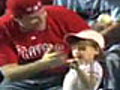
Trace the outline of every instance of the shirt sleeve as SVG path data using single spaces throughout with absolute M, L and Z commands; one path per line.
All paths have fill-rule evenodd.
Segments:
M 18 63 L 18 58 L 11 46 L 12 45 L 8 44 L 9 38 L 6 37 L 8 36 L 6 36 L 4 31 L 5 31 L 3 27 L 0 27 L 0 67 L 4 66 L 4 65 L 12 63 Z M 2 71 L 1 67 L 0 69 L 0 83 L 3 83 L 4 80 L 5 82 L 4 77 L 4 71 Z
M 51 6 L 47 7 L 46 6 L 46 10 L 47 10 L 49 15 L 52 19 L 53 21 L 54 19 L 54 25 L 55 23 L 58 27 L 59 25 L 59 31 L 57 32 L 62 32 L 63 33 L 62 35 L 63 37 L 63 34 L 71 33 L 75 33 L 79 32 L 83 30 L 90 29 L 90 27 L 84 19 L 76 13 L 71 10 L 69 10 L 63 7 L 58 6 L 54 6 L 50 7 Z
M 14 63 L 18 63 L 18 57 L 15 53 L 10 46 L 5 45 L 1 45 L 0 48 L 0 66 L 2 66 L 6 64 Z
M 0 66 L 2 66 L 6 64 L 13 63 L 18 63 L 18 57 L 14 49 L 15 47 L 14 48 L 10 42 L 9 43 L 10 39 L 6 37 L 8 36 L 6 36 L 4 31 L 6 30 L 4 28 L 0 27 Z

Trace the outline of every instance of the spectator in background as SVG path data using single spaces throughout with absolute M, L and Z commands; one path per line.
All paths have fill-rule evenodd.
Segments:
M 106 53 L 105 60 L 108 73 L 108 76 L 105 81 L 105 90 L 120 90 L 120 84 L 119 86 L 120 80 L 120 73 L 119 75 L 120 71 L 120 43 L 119 43 L 117 44 L 116 44 L 110 47 L 111 48 L 107 50 Z
M 119 36 L 120 32 L 120 1 L 118 0 L 104 0 L 107 2 L 107 6 L 105 6 L 109 8 L 109 13 L 106 14 L 109 14 L 111 17 L 112 23 L 107 27 L 103 30 L 102 29 L 101 33 L 104 34 L 107 41 L 106 42 L 108 43 L 107 47 L 109 47 L 113 45 L 114 44 L 119 43 L 120 39 L 120 34 Z
M 101 12 L 106 11 L 108 12 L 110 10 L 106 7 L 104 7 L 108 4 L 103 0 L 54 0 L 53 4 L 56 5 L 63 6 L 69 9 L 71 9 L 79 14 L 83 16 L 83 18 L 87 20 L 88 21 L 93 21 L 98 17 Z
M 110 9 L 110 13 L 108 13 L 110 16 L 112 21 L 110 25 L 108 25 L 110 26 L 101 31 L 102 34 L 104 34 L 108 44 L 107 43 L 107 48 L 105 58 L 106 66 L 108 74 L 108 76 L 106 80 L 104 81 L 106 82 L 104 86 L 105 86 L 105 90 L 120 90 L 120 84 L 119 86 L 120 80 L 120 74 L 119 76 L 120 70 L 120 1 L 118 0 L 106 0 L 108 3 L 108 8 Z M 104 18 L 106 23 L 107 20 L 108 22 L 108 20 Z

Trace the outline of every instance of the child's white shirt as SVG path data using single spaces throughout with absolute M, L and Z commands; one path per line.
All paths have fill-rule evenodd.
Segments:
M 74 69 L 72 67 L 66 75 L 63 83 L 63 90 L 87 90 L 83 87 L 84 85 L 83 81 L 82 83 L 80 79 L 82 77 L 79 77 L 77 71 Z M 94 76 L 95 74 L 96 79 L 96 83 L 93 89 L 91 90 L 97 90 L 97 89 L 99 86 L 101 82 L 103 74 L 103 70 L 101 65 L 96 61 L 95 62 L 94 61 L 92 65 L 93 71 Z M 90 75 L 91 65 L 90 64 L 86 65 L 87 64 L 83 64 L 79 66 L 79 70 L 80 68 L 88 77 Z

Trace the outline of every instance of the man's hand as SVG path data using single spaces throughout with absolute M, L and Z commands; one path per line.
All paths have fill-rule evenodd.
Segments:
M 58 52 L 54 51 L 52 47 L 51 47 L 49 48 L 48 49 L 46 52 L 43 56 L 41 61 L 48 63 L 51 63 L 49 64 L 55 66 L 60 65 L 66 63 L 64 62 L 67 57 L 67 55 L 66 54 L 62 52 Z

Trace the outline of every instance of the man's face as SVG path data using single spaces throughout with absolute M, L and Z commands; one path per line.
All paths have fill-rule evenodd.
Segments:
M 38 27 L 44 23 L 45 23 L 46 18 L 45 11 L 44 12 L 41 8 L 39 11 L 28 15 L 24 15 L 20 18 L 17 18 L 17 21 L 20 25 L 21 26 L 27 30 L 34 29 L 38 28 Z

